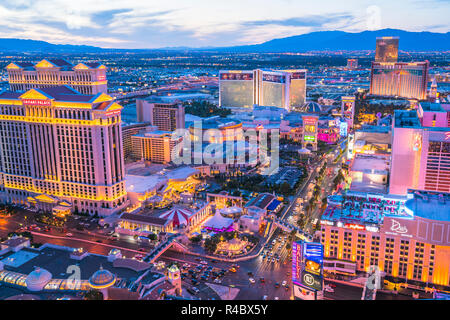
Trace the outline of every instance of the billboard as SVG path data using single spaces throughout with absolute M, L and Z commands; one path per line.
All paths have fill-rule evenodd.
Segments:
M 294 297 L 303 300 L 316 300 L 316 292 L 312 290 L 310 290 L 302 286 L 293 284 L 293 289 Z
M 321 276 L 308 272 L 305 270 L 303 270 L 301 276 L 301 284 L 302 284 L 308 288 L 318 291 L 321 291 L 323 288 L 323 279 Z
M 317 137 L 318 117 L 316 116 L 304 116 L 302 117 L 303 125 L 303 141 L 306 142 L 317 142 Z
M 293 244 L 292 259 L 293 264 L 292 269 L 292 280 L 294 285 L 298 286 L 307 291 L 321 291 L 323 288 L 323 260 L 324 252 L 323 245 L 319 243 L 306 242 L 302 241 L 298 241 Z

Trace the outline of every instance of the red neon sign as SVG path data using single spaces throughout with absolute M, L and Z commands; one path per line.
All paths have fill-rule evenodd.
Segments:
M 357 224 L 351 224 L 347 223 L 346 225 L 345 223 L 345 228 L 353 229 L 354 230 L 364 230 L 365 228 L 365 226 Z
M 99 75 L 98 77 L 98 81 L 102 81 L 106 80 L 106 76 L 104 75 Z
M 317 121 L 317 118 L 307 117 L 303 117 L 303 120 L 305 124 L 310 124 L 315 125 Z
M 31 99 L 23 99 L 22 102 L 25 105 L 30 105 L 47 106 L 51 106 L 51 100 L 47 100 Z
M 121 112 L 121 110 L 114 110 L 116 111 L 111 111 L 106 113 L 106 116 L 119 115 Z

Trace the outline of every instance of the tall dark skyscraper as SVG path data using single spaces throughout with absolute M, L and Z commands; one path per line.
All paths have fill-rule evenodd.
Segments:
M 376 40 L 376 47 L 375 62 L 397 62 L 398 57 L 399 37 L 378 37 Z

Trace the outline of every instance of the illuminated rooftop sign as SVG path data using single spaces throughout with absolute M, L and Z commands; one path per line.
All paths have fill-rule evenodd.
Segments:
M 47 106 L 51 106 L 51 100 L 47 100 L 33 99 L 23 99 L 22 101 L 23 105 L 30 105 Z

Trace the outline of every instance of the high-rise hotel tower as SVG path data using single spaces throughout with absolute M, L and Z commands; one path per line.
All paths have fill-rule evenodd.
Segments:
M 249 108 L 255 105 L 277 107 L 283 108 L 289 110 L 293 107 L 301 106 L 305 103 L 306 93 L 306 70 L 284 70 L 280 71 L 255 69 L 257 70 L 223 70 L 219 72 L 219 105 L 225 107 L 232 107 Z
M 24 92 L 7 91 L 0 94 L 0 196 L 3 202 L 28 204 L 37 208 L 50 211 L 65 208 L 76 211 L 105 216 L 120 210 L 127 205 L 127 199 L 124 178 L 124 165 L 121 126 L 121 106 L 115 102 L 113 98 L 104 93 L 84 95 L 68 86 L 56 86 L 58 87 L 34 88 Z
M 63 85 L 68 85 L 83 94 L 96 94 L 102 92 L 107 94 L 106 66 L 98 62 L 93 62 L 79 63 L 75 65 L 62 59 L 45 59 L 35 64 L 24 62 L 13 62 L 6 67 L 8 74 L 11 91 L 25 91 L 34 88 L 38 88 L 53 87 Z
M 422 100 L 426 99 L 427 95 L 427 86 L 429 62 L 424 60 L 423 62 L 372 62 L 372 65 L 370 79 L 370 94 L 377 96 L 402 97 L 402 98 Z

